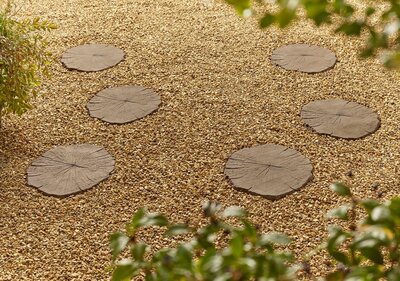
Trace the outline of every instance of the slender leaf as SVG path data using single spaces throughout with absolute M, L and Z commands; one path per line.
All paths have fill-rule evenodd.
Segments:
M 331 184 L 331 189 L 336 193 L 341 196 L 351 196 L 351 193 L 349 188 L 343 184 L 341 183 L 336 183 L 332 185 Z
M 112 257 L 114 261 L 120 253 L 125 249 L 129 242 L 130 238 L 126 235 L 124 233 L 118 232 L 113 234 L 110 237 L 110 246 L 112 250 Z

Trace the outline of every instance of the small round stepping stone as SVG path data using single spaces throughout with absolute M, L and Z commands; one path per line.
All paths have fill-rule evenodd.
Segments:
M 269 199 L 278 199 L 299 189 L 314 177 L 312 173 L 313 169 L 311 162 L 305 157 L 297 151 L 281 145 L 271 144 L 267 144 L 249 148 L 245 148 L 233 153 L 227 162 L 225 168 L 225 174 L 231 181 L 236 188 L 245 190 L 251 193 L 261 195 Z
M 379 115 L 369 108 L 354 102 L 336 99 L 332 99 L 330 100 L 321 100 L 310 102 L 302 108 L 301 115 L 305 123 L 315 130 L 317 133 L 330 135 L 336 137 L 348 139 L 356 139 L 364 137 L 376 131 L 380 125 Z
M 61 60 L 67 69 L 73 70 L 77 70 L 87 72 L 91 72 L 100 71 L 114 66 L 120 62 L 124 59 L 124 52 L 120 49 L 110 45 L 102 44 L 87 44 L 75 47 L 74 47 L 66 51 L 62 56 Z
M 55 196 L 62 197 L 81 192 L 90 188 L 107 178 L 114 168 L 115 160 L 105 149 L 99 146 L 90 144 L 81 144 L 77 145 L 60 146 L 46 152 L 35 160 L 31 164 L 27 171 L 28 179 L 28 184 L 37 188 L 46 194 Z
M 87 105 L 89 112 L 92 117 L 98 118 L 109 123 L 120 124 L 130 122 L 141 118 L 151 113 L 157 109 L 161 102 L 160 97 L 153 90 L 139 86 L 122 86 L 120 87 L 108 88 L 99 92 L 91 99 Z
M 322 47 L 305 44 L 294 44 L 281 47 L 275 50 L 272 55 L 271 59 L 273 63 L 282 67 L 288 70 L 299 71 L 309 73 L 317 73 L 325 71 L 329 69 L 333 68 L 337 60 L 335 54 L 331 51 L 327 49 Z

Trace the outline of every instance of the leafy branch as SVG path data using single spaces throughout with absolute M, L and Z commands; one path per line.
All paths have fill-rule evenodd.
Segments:
M 339 183 L 330 187 L 338 195 L 348 199 L 349 203 L 328 212 L 327 217 L 341 220 L 348 223 L 346 228 L 336 225 L 330 225 L 328 229 L 328 238 L 316 249 L 310 253 L 305 261 L 296 261 L 293 254 L 288 251 L 277 251 L 276 246 L 286 247 L 291 241 L 286 235 L 275 232 L 260 234 L 258 228 L 249 221 L 245 210 L 234 205 L 223 210 L 219 203 L 207 202 L 203 207 L 204 216 L 208 219 L 208 224 L 198 228 L 191 227 L 186 224 L 171 224 L 164 215 L 153 213 L 149 213 L 144 209 L 139 209 L 127 225 L 125 232 L 118 232 L 111 235 L 110 244 L 112 251 L 114 269 L 112 281 L 124 281 L 143 274 L 147 281 L 188 280 L 192 281 L 231 280 L 235 281 L 250 280 L 295 280 L 297 272 L 301 271 L 311 274 L 308 259 L 318 251 L 325 250 L 336 266 L 324 279 L 330 281 L 378 280 L 383 279 L 391 281 L 400 280 L 400 269 L 399 265 L 400 255 L 399 247 L 400 239 L 400 198 L 395 198 L 383 203 L 371 199 L 363 200 L 356 199 L 347 186 Z M 140 241 L 138 234 L 140 229 L 154 226 L 164 228 L 165 236 L 179 236 L 181 241 L 188 237 L 192 237 L 173 248 L 168 248 L 152 253 L 149 246 Z M 361 210 L 366 216 L 361 222 L 355 223 L 356 216 Z M 131 258 L 120 258 L 129 252 Z M 228 223 L 233 220 L 235 224 Z
M 362 58 L 377 56 L 382 51 L 386 51 L 382 56 L 383 64 L 390 68 L 400 68 L 400 35 L 399 31 L 400 27 L 400 1 L 396 0 L 368 1 L 368 6 L 361 10 L 358 9 L 344 0 L 276 0 L 274 4 L 267 4 L 266 1 L 258 0 L 225 0 L 229 5 L 233 6 L 240 15 L 245 16 L 257 15 L 259 19 L 259 24 L 261 28 L 266 28 L 274 25 L 280 28 L 284 28 L 300 19 L 305 18 L 314 22 L 317 27 L 325 24 L 335 26 L 335 33 L 342 33 L 349 36 L 360 36 L 365 33 L 368 38 L 360 54 Z M 260 10 L 263 10 L 260 17 Z

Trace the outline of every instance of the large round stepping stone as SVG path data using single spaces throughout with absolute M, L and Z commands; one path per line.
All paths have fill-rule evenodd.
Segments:
M 309 73 L 316 73 L 325 71 L 329 69 L 333 68 L 337 60 L 335 54 L 331 51 L 322 47 L 309 45 L 305 44 L 294 44 L 281 47 L 275 50 L 272 54 L 271 59 L 273 63 L 282 67 L 288 70 L 299 71 Z
M 330 100 L 321 100 L 310 102 L 302 108 L 301 115 L 305 123 L 319 133 L 347 139 L 355 139 L 364 137 L 376 131 L 380 125 L 379 115 L 369 108 L 354 102 L 335 99 Z
M 105 149 L 97 145 L 85 144 L 60 146 L 50 150 L 45 153 L 32 162 L 31 166 L 27 169 L 28 179 L 28 184 L 38 188 L 41 191 L 47 194 L 61 197 L 80 192 L 89 189 L 108 177 L 114 168 L 115 160 Z
M 242 189 L 252 193 L 264 196 L 270 199 L 278 199 L 301 188 L 309 181 L 313 178 L 312 172 L 313 168 L 309 160 L 297 151 L 281 145 L 271 144 L 266 144 L 249 148 L 245 148 L 233 153 L 227 162 L 225 168 L 225 173 L 236 188 Z
M 122 87 L 108 88 L 101 91 L 92 98 L 87 105 L 89 112 L 92 117 L 98 118 L 106 122 L 120 124 L 130 122 L 141 118 L 151 113 L 157 109 L 161 102 L 160 97 L 153 90 L 139 86 L 120 86 Z
M 87 44 L 75 47 L 74 47 L 66 51 L 63 55 L 61 60 L 67 69 L 73 70 L 77 70 L 81 71 L 90 72 L 98 71 L 106 69 L 116 65 L 124 59 L 124 52 L 120 49 L 110 45 L 100 44 Z

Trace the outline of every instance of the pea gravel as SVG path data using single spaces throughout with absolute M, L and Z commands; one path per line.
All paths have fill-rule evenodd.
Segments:
M 374 59 L 360 61 L 357 56 L 362 40 L 333 34 L 330 28 L 315 29 L 311 23 L 304 22 L 283 31 L 272 29 L 260 31 L 254 20 L 242 20 L 225 4 L 208 0 L 97 0 L 48 0 L 28 1 L 18 0 L 21 5 L 20 15 L 30 17 L 40 16 L 58 24 L 59 28 L 50 35 L 50 48 L 57 59 L 53 66 L 54 76 L 43 84 L 43 95 L 34 100 L 35 108 L 20 118 L 14 116 L 6 119 L 0 132 L 0 152 L 8 160 L 0 172 L 0 280 L 108 280 L 110 275 L 106 270 L 112 258 L 107 244 L 109 234 L 122 229 L 135 210 L 142 206 L 165 213 L 175 222 L 186 221 L 193 225 L 204 222 L 201 217 L 201 203 L 206 200 L 216 200 L 226 206 L 235 204 L 246 207 L 262 231 L 282 231 L 294 239 L 290 247 L 300 257 L 322 241 L 326 233 L 325 212 L 343 202 L 328 189 L 330 183 L 341 180 L 352 186 L 354 193 L 361 197 L 377 197 L 377 193 L 369 187 L 378 182 L 382 201 L 400 193 L 400 129 L 398 120 L 400 116 L 400 81 L 397 73 L 386 70 Z M 270 201 L 262 197 L 235 190 L 224 176 L 224 165 L 231 154 L 239 149 L 273 142 L 296 150 L 312 161 L 314 168 L 314 180 L 304 188 L 277 201 Z M 46 196 L 26 184 L 25 171 L 33 160 L 53 146 L 89 143 L 102 146 L 116 158 L 116 168 L 107 181 L 84 193 L 61 199 Z M 343 99 L 360 103 L 376 110 L 381 119 L 381 127 L 376 133 L 359 140 L 344 140 L 316 134 L 305 126 L 299 114 L 303 104 L 322 99 Z M 111 125 L 90 117 L 85 107 L 90 98 L 104 88 L 132 84 L 152 88 L 161 96 L 162 104 L 157 113 L 126 125 Z M 269 59 L 275 48 L 294 43 L 316 45 L 333 50 L 339 61 L 332 70 L 314 75 L 287 71 L 272 64 Z M 86 73 L 66 70 L 59 60 L 64 51 L 75 46 L 91 43 L 113 45 L 126 51 L 125 60 L 115 67 L 100 72 Z M 159 231 L 144 233 L 143 240 L 151 243 L 153 251 L 176 242 L 162 237 Z M 327 259 L 322 252 L 311 259 L 311 269 L 316 277 L 331 269 L 323 262 Z M 353 177 L 345 177 L 350 169 Z

